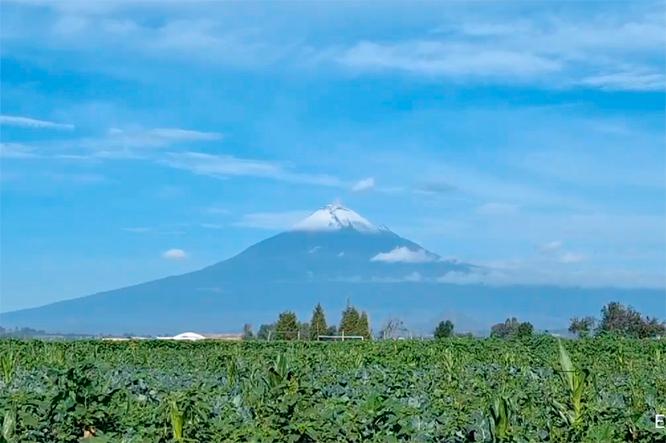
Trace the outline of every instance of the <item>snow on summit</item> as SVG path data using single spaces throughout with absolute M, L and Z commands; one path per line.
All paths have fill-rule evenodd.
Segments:
M 338 204 L 329 204 L 315 212 L 295 225 L 291 230 L 300 231 L 330 231 L 350 228 L 359 231 L 373 233 L 382 230 L 354 211 Z

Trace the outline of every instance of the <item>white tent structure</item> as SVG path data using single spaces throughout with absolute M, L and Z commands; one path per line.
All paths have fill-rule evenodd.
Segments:
M 165 340 L 191 341 L 204 340 L 206 337 L 200 334 L 192 332 L 183 332 L 183 333 L 176 335 L 172 337 L 157 337 L 158 339 Z

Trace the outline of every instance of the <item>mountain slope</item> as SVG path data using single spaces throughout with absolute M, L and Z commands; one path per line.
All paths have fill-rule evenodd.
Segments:
M 416 324 L 434 322 L 438 313 L 456 311 L 473 318 L 468 327 L 482 328 L 509 315 L 531 314 L 533 320 L 541 318 L 542 326 L 560 327 L 569 315 L 595 313 L 602 304 L 611 300 L 630 301 L 637 307 L 659 315 L 659 291 L 594 290 L 526 287 L 500 288 L 443 284 L 437 281 L 450 272 L 462 273 L 483 272 L 483 268 L 442 258 L 383 227 L 376 226 L 353 211 L 338 205 L 329 205 L 317 211 L 290 230 L 261 241 L 235 256 L 197 271 L 35 308 L 0 314 L 0 324 L 4 326 L 24 326 L 60 332 L 164 334 L 190 330 L 226 332 L 239 330 L 245 322 L 256 324 L 273 320 L 279 311 L 287 309 L 295 310 L 302 316 L 308 316 L 312 306 L 320 301 L 338 313 L 349 299 L 370 312 L 378 322 L 388 315 L 397 315 Z M 594 311 L 584 311 L 594 305 Z

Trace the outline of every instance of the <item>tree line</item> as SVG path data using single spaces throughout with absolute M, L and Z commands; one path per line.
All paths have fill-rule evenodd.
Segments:
M 343 310 L 339 326 L 328 325 L 322 304 L 316 304 L 310 322 L 300 322 L 293 311 L 282 312 L 275 323 L 262 324 L 256 335 L 249 324 L 244 326 L 244 338 L 266 340 L 316 340 L 321 336 L 361 336 L 366 340 L 372 338 L 372 331 L 367 313 L 349 305 Z M 568 330 L 579 337 L 587 337 L 595 335 L 610 334 L 639 338 L 666 336 L 666 324 L 648 316 L 643 316 L 631 306 L 625 306 L 617 302 L 612 302 L 602 307 L 600 320 L 590 316 L 572 318 Z M 490 337 L 502 339 L 518 339 L 531 337 L 535 332 L 533 324 L 513 317 L 491 326 Z M 386 321 L 376 336 L 381 339 L 393 339 L 403 337 L 411 337 L 409 331 L 400 319 L 393 318 Z M 456 336 L 470 336 L 473 334 L 459 334 L 454 331 L 455 326 L 451 320 L 442 320 L 434 329 L 433 336 L 436 340 Z
M 360 310 L 349 304 L 342 313 L 339 326 L 328 324 L 324 310 L 321 304 L 317 304 L 313 310 L 310 322 L 300 322 L 293 311 L 285 311 L 280 313 L 276 322 L 268 324 L 262 324 L 255 336 L 250 325 L 245 324 L 243 335 L 245 339 L 274 340 L 318 340 L 320 336 L 360 336 L 367 340 L 372 338 L 370 323 L 367 313 Z
M 602 308 L 601 313 L 601 319 L 599 320 L 591 316 L 572 318 L 568 330 L 572 333 L 582 338 L 596 335 L 613 334 L 636 338 L 647 338 L 660 336 L 662 337 L 666 336 L 666 324 L 648 316 L 643 316 L 631 306 L 625 306 L 617 302 L 612 302 Z
M 635 338 L 666 337 L 666 324 L 648 316 L 643 316 L 631 306 L 625 306 L 618 302 L 610 302 L 601 309 L 601 320 L 589 316 L 581 318 L 577 317 L 571 318 L 568 331 L 582 338 L 596 335 L 611 334 Z M 534 333 L 534 326 L 529 322 L 522 322 L 514 317 L 492 326 L 490 334 L 491 338 L 499 338 L 506 339 L 531 337 Z M 453 335 L 454 325 L 449 320 L 440 322 L 433 334 L 435 338 L 445 338 Z

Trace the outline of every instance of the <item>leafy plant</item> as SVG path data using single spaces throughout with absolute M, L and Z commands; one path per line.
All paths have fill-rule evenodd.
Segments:
M 564 404 L 554 401 L 557 411 L 563 420 L 570 426 L 576 428 L 580 427 L 583 419 L 586 389 L 588 384 L 589 371 L 586 369 L 579 369 L 574 366 L 568 353 L 562 344 L 558 339 L 559 361 L 559 373 L 566 389 L 568 396 L 568 402 Z

